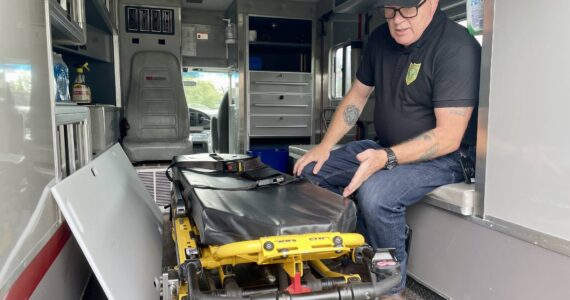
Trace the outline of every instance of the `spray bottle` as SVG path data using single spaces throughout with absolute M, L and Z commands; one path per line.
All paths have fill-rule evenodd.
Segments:
M 223 19 L 223 21 L 227 22 L 225 29 L 225 43 L 228 44 L 235 44 L 235 24 L 232 23 L 231 19 Z
M 467 6 L 466 13 L 467 11 L 467 29 L 471 35 L 478 35 L 482 33 L 483 29 L 483 21 L 484 21 L 483 17 L 484 9 L 484 0 L 467 0 L 466 4 Z
M 91 93 L 90 89 L 86 84 L 84 70 L 90 71 L 89 67 L 87 62 L 82 65 L 78 65 L 76 68 L 76 73 L 77 73 L 73 87 L 72 100 L 77 103 L 91 103 Z

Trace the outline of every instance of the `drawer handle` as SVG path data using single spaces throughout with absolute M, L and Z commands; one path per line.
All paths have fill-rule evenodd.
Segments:
M 255 128 L 306 128 L 309 126 L 307 125 L 256 125 Z
M 305 108 L 310 106 L 307 104 L 254 104 L 254 106 L 259 107 L 294 107 Z
M 254 84 L 274 85 L 296 86 L 309 86 L 309 83 L 305 82 L 283 82 L 265 81 L 255 81 Z

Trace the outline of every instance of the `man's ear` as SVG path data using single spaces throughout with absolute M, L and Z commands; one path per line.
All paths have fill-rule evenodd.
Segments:
M 439 0 L 429 0 L 432 1 L 432 13 L 436 13 L 434 12 L 436 11 L 439 4 Z

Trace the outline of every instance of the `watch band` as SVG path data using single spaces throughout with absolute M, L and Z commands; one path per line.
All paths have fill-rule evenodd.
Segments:
M 387 154 L 387 161 L 383 169 L 390 170 L 397 166 L 398 164 L 398 160 L 394 152 L 391 148 L 383 148 L 383 149 Z

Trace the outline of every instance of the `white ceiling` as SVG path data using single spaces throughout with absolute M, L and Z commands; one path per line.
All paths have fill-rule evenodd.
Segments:
M 181 0 L 183 8 L 187 8 L 204 10 L 223 11 L 227 10 L 227 9 L 234 0 L 202 0 L 201 3 L 192 3 L 200 0 Z M 292 0 L 290 1 L 307 2 L 317 2 L 320 0 Z M 282 0 L 264 0 L 267 1 L 271 1 L 282 2 Z
M 188 0 L 181 0 L 183 8 L 187 8 L 205 10 L 223 11 L 227 10 L 227 9 L 233 1 L 234 0 L 202 0 L 202 3 L 188 3 Z

